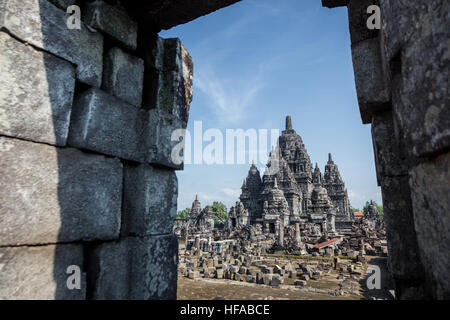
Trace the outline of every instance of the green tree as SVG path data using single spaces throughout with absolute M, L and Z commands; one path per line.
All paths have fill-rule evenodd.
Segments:
M 384 217 L 384 210 L 382 205 L 377 205 L 378 210 L 381 218 L 383 221 Z
M 223 203 L 215 201 L 212 206 L 212 210 L 214 213 L 216 222 L 225 222 L 228 216 L 228 212 L 227 208 Z
M 178 211 L 177 216 L 177 218 L 184 219 L 186 219 L 187 218 L 190 211 L 190 209 L 188 208 L 185 209 L 180 211 Z

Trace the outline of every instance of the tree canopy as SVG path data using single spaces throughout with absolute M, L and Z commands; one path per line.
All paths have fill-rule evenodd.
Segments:
M 227 208 L 224 204 L 220 202 L 214 201 L 212 206 L 211 206 L 214 213 L 216 222 L 225 222 L 228 216 L 228 212 Z
M 180 211 L 178 211 L 177 216 L 177 218 L 184 219 L 186 219 L 189 213 L 190 209 L 188 208 L 185 209 Z

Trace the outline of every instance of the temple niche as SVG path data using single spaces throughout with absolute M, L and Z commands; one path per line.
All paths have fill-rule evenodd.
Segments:
M 260 224 L 265 232 L 272 233 L 278 233 L 279 228 L 300 223 L 313 223 L 319 225 L 322 233 L 331 235 L 350 232 L 354 219 L 353 211 L 350 204 L 344 182 L 340 174 L 338 167 L 334 162 L 330 153 L 323 176 L 317 164 L 314 170 L 302 138 L 293 130 L 291 116 L 286 116 L 286 128 L 278 140 L 278 145 L 270 154 L 266 169 L 262 179 L 259 171 L 253 163 L 243 184 L 239 203 L 247 210 L 248 214 L 247 224 L 251 225 Z M 236 219 L 237 213 L 233 207 L 230 213 L 230 219 Z

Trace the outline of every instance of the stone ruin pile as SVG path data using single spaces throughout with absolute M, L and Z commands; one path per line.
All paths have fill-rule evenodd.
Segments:
M 189 244 L 189 249 L 183 251 L 180 256 L 179 270 L 179 276 L 186 277 L 190 279 L 209 279 L 230 280 L 276 287 L 285 286 L 294 286 L 303 290 L 326 293 L 333 295 L 360 294 L 359 290 L 358 279 L 365 274 L 365 267 L 364 262 L 357 259 L 341 259 L 337 257 L 323 261 L 311 260 L 295 260 L 284 258 L 273 258 L 264 256 L 260 246 L 250 245 L 244 248 L 240 246 L 239 241 L 228 240 L 215 242 L 223 244 L 220 253 L 215 250 L 219 246 L 203 241 L 197 236 L 193 242 Z M 331 284 L 330 288 L 321 290 L 310 287 L 310 281 L 319 281 L 324 279 L 336 279 Z M 206 252 L 202 249 L 213 249 Z
M 203 219 L 208 216 L 209 208 L 202 209 L 197 197 L 193 204 L 191 213 L 197 214 L 198 219 L 194 219 L 191 215 L 186 219 L 178 219 L 175 231 L 179 239 L 179 261 L 178 272 L 179 276 L 191 279 L 213 279 L 230 280 L 276 287 L 285 286 L 294 286 L 302 290 L 326 293 L 331 295 L 360 294 L 359 282 L 365 273 L 367 255 L 385 257 L 387 253 L 384 226 L 375 205 L 371 203 L 367 216 L 360 219 L 355 219 L 349 232 L 344 235 L 330 237 L 322 233 L 320 224 L 305 222 L 286 226 L 277 233 L 266 232 L 261 224 L 231 226 L 226 224 L 220 228 L 207 229 L 211 226 Z M 325 289 L 314 288 L 314 282 L 328 281 L 332 287 Z M 238 203 L 234 210 L 242 211 L 242 203 Z

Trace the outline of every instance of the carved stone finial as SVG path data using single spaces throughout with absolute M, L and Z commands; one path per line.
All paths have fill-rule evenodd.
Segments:
M 288 115 L 286 118 L 286 130 L 292 130 L 292 123 L 291 116 Z
M 331 162 L 329 163 L 333 162 L 331 153 L 329 153 L 328 156 L 328 162 Z
M 278 188 L 277 179 L 276 177 L 274 180 L 274 188 L 277 189 Z

